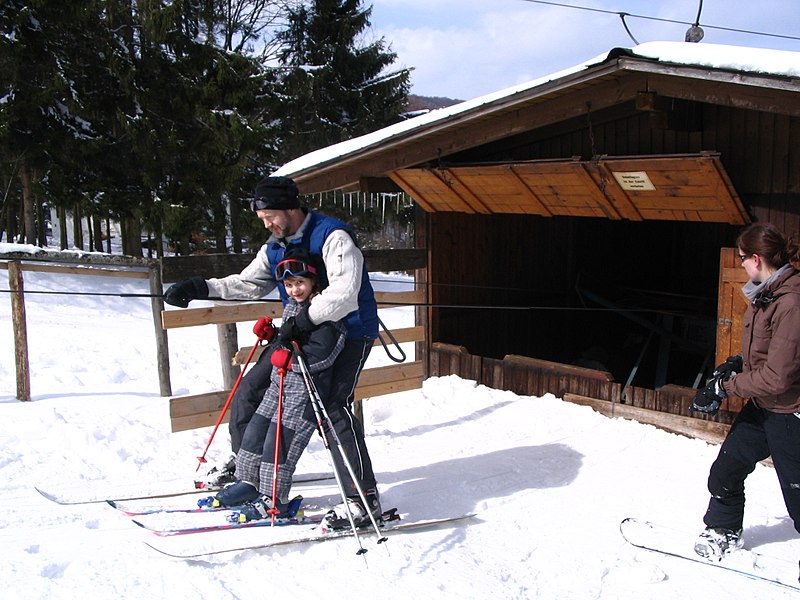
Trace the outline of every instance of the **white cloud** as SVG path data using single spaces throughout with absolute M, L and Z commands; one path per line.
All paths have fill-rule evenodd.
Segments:
M 617 14 L 585 11 L 515 0 L 375 0 L 373 4 L 372 30 L 379 37 L 384 37 L 398 55 L 398 65 L 412 68 L 412 93 L 424 95 L 469 99 L 570 67 L 617 47 L 630 47 L 635 45 Z M 700 22 L 733 28 L 791 35 L 800 14 L 797 1 L 775 0 L 705 0 Z M 606 0 L 602 1 L 582 0 L 573 4 L 604 10 L 690 23 L 697 17 L 698 0 Z M 625 22 L 638 43 L 653 41 L 682 41 L 687 28 L 687 24 L 628 17 Z M 800 51 L 800 42 L 705 28 L 705 42 Z

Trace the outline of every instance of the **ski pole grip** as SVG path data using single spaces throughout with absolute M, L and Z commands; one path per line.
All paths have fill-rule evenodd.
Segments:
M 272 365 L 280 369 L 286 370 L 291 368 L 292 359 L 292 355 L 291 351 L 285 348 L 277 348 L 272 354 L 270 359 Z

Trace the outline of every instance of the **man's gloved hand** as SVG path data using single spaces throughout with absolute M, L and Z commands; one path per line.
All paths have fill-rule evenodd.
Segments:
M 314 326 L 308 314 L 308 307 L 301 310 L 298 314 L 285 320 L 280 329 L 278 336 L 280 341 L 285 344 L 289 345 L 292 341 L 296 341 L 300 342 L 306 339 L 309 333 L 313 330 Z
M 273 321 L 271 317 L 263 317 L 254 324 L 253 332 L 257 337 L 259 341 L 265 341 L 269 342 L 272 341 L 277 333 L 277 330 L 272 321 Z
M 286 348 L 281 347 L 274 350 L 270 358 L 271 364 L 279 369 L 287 370 L 291 368 L 292 358 L 292 352 Z
M 703 413 L 712 416 L 718 412 L 722 401 L 727 395 L 720 378 L 714 378 L 706 386 L 698 391 L 691 405 L 690 410 Z
M 743 372 L 743 357 L 740 355 L 735 355 L 727 358 L 725 362 L 716 367 L 711 377 L 722 381 L 727 381 L 731 376 Z
M 202 277 L 196 276 L 174 284 L 167 289 L 163 296 L 165 303 L 182 308 L 187 308 L 190 301 L 197 299 L 207 299 L 209 294 L 208 286 Z

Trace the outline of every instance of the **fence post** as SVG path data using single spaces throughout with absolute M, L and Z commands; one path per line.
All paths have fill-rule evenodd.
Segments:
M 161 396 L 172 396 L 171 387 L 168 342 L 167 331 L 162 327 L 161 314 L 164 309 L 163 294 L 163 285 L 160 261 L 154 261 L 149 266 L 149 281 L 151 300 L 151 305 L 154 321 L 157 350 L 157 366 L 159 378 L 160 392 Z
M 9 261 L 8 266 L 9 287 L 11 291 L 12 321 L 14 332 L 17 393 L 17 399 L 21 401 L 30 401 L 30 377 L 28 353 L 25 309 L 24 300 L 24 288 L 21 261 Z
M 240 373 L 240 368 L 233 364 L 232 358 L 236 353 L 238 349 L 238 334 L 236 322 L 226 324 L 218 324 L 217 329 L 224 389 L 231 389 L 237 380 Z

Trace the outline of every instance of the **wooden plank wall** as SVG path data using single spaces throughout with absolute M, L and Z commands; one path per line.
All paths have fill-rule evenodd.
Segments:
M 697 422 L 696 427 L 703 430 L 715 427 L 703 423 L 712 422 L 726 425 L 732 423 L 736 413 L 723 409 L 714 418 L 688 412 L 695 390 L 678 386 L 667 386 L 654 390 L 632 386 L 624 388 L 622 384 L 612 381 L 609 373 L 525 357 L 509 355 L 500 360 L 485 358 L 470 354 L 464 347 L 435 342 L 431 344 L 430 357 L 430 376 L 443 376 L 453 374 L 496 389 L 508 390 L 520 395 L 541 396 L 548 393 L 569 400 L 574 396 L 589 398 L 608 403 L 609 409 L 613 405 L 633 407 L 650 411 L 683 416 Z

